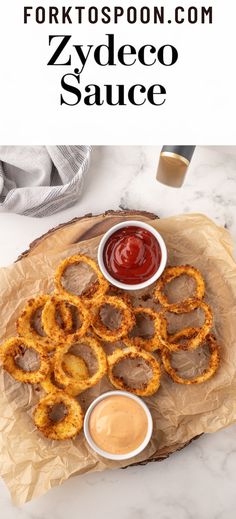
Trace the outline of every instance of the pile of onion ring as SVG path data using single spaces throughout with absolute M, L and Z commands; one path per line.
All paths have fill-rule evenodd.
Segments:
M 33 413 L 34 422 L 39 431 L 46 437 L 53 440 L 64 440 L 75 437 L 81 431 L 83 424 L 83 411 L 77 398 L 81 393 L 97 384 L 106 374 L 112 386 L 118 389 L 124 389 L 143 397 L 152 396 L 160 388 L 161 374 L 161 365 L 174 382 L 187 385 L 204 383 L 217 371 L 219 364 L 219 348 L 215 339 L 211 332 L 213 318 L 211 309 L 203 299 L 205 292 L 205 283 L 199 271 L 191 266 L 167 267 L 154 287 L 153 300 L 161 305 L 161 311 L 156 311 L 152 308 L 139 306 L 133 308 L 130 297 L 113 289 L 103 277 L 95 261 L 87 256 L 78 254 L 65 259 L 57 267 L 54 278 L 55 290 L 52 294 L 42 294 L 28 301 L 18 318 L 16 325 L 18 336 L 9 338 L 0 348 L 0 357 L 4 369 L 19 382 L 30 384 L 39 384 L 44 393 Z M 208 344 L 211 356 L 208 369 L 194 379 L 186 379 L 180 376 L 171 364 L 172 352 L 194 350 L 204 343 Z M 86 291 L 78 295 L 71 292 L 63 285 L 63 277 L 67 268 L 84 262 L 93 270 L 97 277 L 97 281 L 91 284 Z M 186 328 L 173 335 L 168 334 L 167 312 L 172 312 L 177 314 L 189 312 L 201 307 L 205 315 L 205 322 L 201 328 Z M 124 360 L 143 362 L 151 371 L 150 379 L 137 387 L 133 387 L 122 377 L 116 375 L 115 370 L 118 364 Z M 196 283 L 196 289 L 194 295 L 178 303 L 170 303 L 164 291 L 165 285 L 183 274 L 193 277 Z M 153 323 L 154 331 L 153 336 L 149 338 L 132 334 L 138 315 L 143 315 Z M 72 346 L 79 344 L 83 351 L 83 346 L 90 348 L 96 360 L 97 368 L 95 373 L 91 374 L 88 365 L 82 358 L 71 351 Z M 102 311 L 107 305 L 119 312 L 120 323 L 113 329 L 103 322 Z M 37 365 L 30 369 L 26 368 L 19 361 L 29 350 L 34 352 L 38 359 Z M 110 343 L 120 341 L 124 347 L 116 348 L 112 354 L 106 355 L 102 342 Z M 64 408 L 64 415 L 58 421 L 53 416 L 54 410 L 60 406 Z M 36 326 L 34 321 L 36 316 L 40 319 L 40 326 Z M 160 355 L 159 360 L 156 353 Z

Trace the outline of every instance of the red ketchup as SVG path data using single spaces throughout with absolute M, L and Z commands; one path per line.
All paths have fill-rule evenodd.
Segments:
M 137 226 L 128 226 L 120 229 L 115 232 L 108 239 L 105 245 L 103 255 L 104 264 L 109 274 L 115 279 L 123 283 L 132 285 L 142 283 L 150 279 L 156 272 L 160 266 L 161 258 L 161 248 L 155 236 L 149 231 Z

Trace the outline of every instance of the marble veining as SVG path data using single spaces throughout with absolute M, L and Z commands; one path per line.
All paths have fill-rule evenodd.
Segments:
M 20 508 L 13 507 L 4 484 L 0 482 L 0 517 L 4 519 L 63 519 L 67 516 L 90 519 L 102 519 L 110 517 L 119 519 L 234 519 L 236 506 L 235 478 L 236 470 L 236 424 L 226 429 L 211 435 L 204 435 L 181 452 L 176 453 L 163 462 L 150 464 L 146 466 L 82 476 L 74 478 L 40 498 Z M 0 263 L 2 267 L 13 261 L 21 251 L 26 249 L 30 241 L 57 224 L 88 212 L 99 213 L 109 209 L 129 208 L 152 211 L 162 217 L 187 212 L 202 212 L 230 231 L 236 244 L 236 147 L 198 147 L 196 151 L 184 185 L 181 189 L 171 189 L 156 183 L 155 174 L 160 148 L 144 146 L 118 147 L 94 147 L 91 165 L 85 184 L 84 192 L 77 205 L 63 212 L 44 219 L 35 219 L 9 214 L 0 214 Z

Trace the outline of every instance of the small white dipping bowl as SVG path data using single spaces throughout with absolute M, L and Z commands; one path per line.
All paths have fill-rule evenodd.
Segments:
M 136 290 L 145 288 L 149 286 L 153 283 L 160 277 L 164 270 L 166 265 L 167 259 L 167 251 L 165 243 L 161 235 L 150 225 L 141 221 L 135 221 L 130 220 L 117 224 L 107 231 L 101 240 L 98 249 L 98 263 L 101 271 L 106 279 L 113 285 L 119 288 L 126 290 Z M 110 237 L 112 235 L 118 230 L 125 227 L 130 227 L 128 226 L 133 226 L 137 227 L 142 228 L 150 232 L 156 239 L 160 247 L 161 251 L 161 261 L 158 269 L 154 275 L 150 278 L 142 283 L 136 284 L 129 284 L 123 283 L 112 277 L 107 270 L 105 266 L 103 256 L 105 244 Z
M 151 414 L 147 406 L 140 398 L 133 394 L 129 393 L 125 391 L 111 391 L 101 395 L 92 402 L 87 411 L 85 415 L 84 422 L 84 434 L 87 441 L 90 447 L 99 455 L 105 458 L 113 460 L 125 460 L 136 456 L 142 452 L 148 444 L 151 438 L 153 430 L 153 422 Z M 91 414 L 94 409 L 98 403 L 107 398 L 113 396 L 124 396 L 134 400 L 144 409 L 147 419 L 147 433 L 145 438 L 138 448 L 125 454 L 113 454 L 105 451 L 99 448 L 93 440 L 90 433 L 89 428 L 89 423 Z

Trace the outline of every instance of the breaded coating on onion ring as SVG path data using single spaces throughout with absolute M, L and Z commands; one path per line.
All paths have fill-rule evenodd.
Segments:
M 12 337 L 3 344 L 1 348 L 1 357 L 4 369 L 14 378 L 18 381 L 25 383 L 34 384 L 39 383 L 46 378 L 50 368 L 48 358 L 43 346 L 41 344 L 31 340 L 24 337 Z M 27 350 L 32 350 L 38 354 L 40 364 L 39 368 L 33 371 L 27 371 L 22 368 L 16 363 L 15 359 L 17 356 L 21 357 L 25 352 Z
M 84 335 L 85 335 L 90 325 L 90 320 L 91 320 L 89 312 L 82 302 L 78 297 L 70 296 L 65 297 L 65 296 L 53 294 L 44 306 L 42 314 L 42 319 L 43 327 L 48 336 L 53 340 L 59 343 L 71 344 L 77 341 Z M 67 332 L 61 328 L 56 318 L 57 308 L 62 302 L 66 302 L 76 307 L 77 310 L 82 319 L 81 327 L 74 332 L 75 333 Z
M 189 379 L 184 378 L 177 374 L 177 370 L 172 367 L 171 362 L 171 352 L 165 348 L 161 353 L 162 359 L 163 364 L 166 372 L 167 372 L 174 382 L 185 385 L 200 384 L 210 379 L 214 375 L 217 370 L 219 366 L 220 358 L 219 352 L 219 348 L 215 338 L 212 334 L 208 334 L 205 339 L 205 340 L 210 350 L 211 354 L 208 368 L 201 374 L 193 378 Z M 183 331 L 183 336 L 186 337 L 186 332 Z
M 20 336 L 35 340 L 43 345 L 47 351 L 52 351 L 56 349 L 56 344 L 54 343 L 54 339 L 44 336 L 40 335 L 36 330 L 33 325 L 33 318 L 36 311 L 41 308 L 44 308 L 45 304 L 50 300 L 51 295 L 42 295 L 35 298 L 30 299 L 22 311 L 17 321 L 16 325 L 17 331 Z M 62 321 L 63 330 L 70 332 L 72 325 L 72 316 L 71 312 L 66 303 L 62 301 L 59 306 L 58 310 Z
M 86 378 L 71 376 L 64 370 L 64 357 L 68 352 L 71 346 L 70 345 L 66 345 L 56 352 L 55 355 L 54 371 L 55 379 L 58 383 L 63 385 L 67 393 L 73 396 L 75 396 L 79 394 L 87 389 L 96 385 L 107 372 L 107 360 L 106 355 L 103 349 L 98 340 L 91 336 L 86 336 L 81 339 L 78 343 L 87 345 L 92 351 L 96 359 L 97 363 L 97 369 L 96 373 Z
M 83 426 L 83 411 L 78 401 L 62 391 L 59 390 L 47 395 L 47 396 L 40 400 L 33 414 L 34 423 L 41 433 L 46 437 L 53 440 L 64 440 L 74 438 L 79 433 Z M 55 406 L 60 404 L 64 405 L 67 413 L 62 420 L 55 422 L 50 418 L 50 414 Z
M 87 379 L 89 376 L 89 372 L 87 366 L 85 362 L 82 358 L 78 356 L 73 354 L 68 353 L 63 356 L 63 360 L 62 367 L 63 369 L 70 377 L 82 379 Z M 58 386 L 55 380 L 54 375 L 54 369 L 55 357 L 50 358 L 50 370 L 45 380 L 41 381 L 41 386 L 47 394 L 61 389 L 65 390 L 62 385 Z
M 91 258 L 85 255 L 78 254 L 67 258 L 60 263 L 55 272 L 54 280 L 56 292 L 61 294 L 65 296 L 69 295 L 73 295 L 70 291 L 64 288 L 62 282 L 62 278 L 67 268 L 72 265 L 81 263 L 85 263 L 97 274 L 98 283 L 93 283 L 92 288 L 89 287 L 86 293 L 80 296 L 84 303 L 90 305 L 95 300 L 99 297 L 105 294 L 109 287 L 109 284 L 102 274 L 96 262 Z
M 143 397 L 150 396 L 154 394 L 159 388 L 160 384 L 160 377 L 161 373 L 160 368 L 160 364 L 152 354 L 144 350 L 137 348 L 133 346 L 129 346 L 123 349 L 116 349 L 108 358 L 108 376 L 113 386 L 118 389 L 127 391 Z M 152 372 L 152 378 L 146 384 L 139 388 L 132 388 L 127 385 L 122 378 L 114 375 L 114 369 L 117 364 L 125 359 L 140 359 L 144 360 L 147 365 L 151 368 Z
M 109 342 L 113 342 L 122 338 L 126 336 L 130 332 L 133 327 L 135 323 L 135 319 L 131 308 L 126 301 L 118 297 L 114 296 L 108 296 L 104 296 L 99 298 L 93 303 L 92 307 L 92 311 L 94 315 L 92 323 L 93 330 L 99 337 L 105 341 Z M 103 324 L 102 320 L 100 316 L 100 311 L 104 305 L 109 305 L 121 312 L 122 316 L 122 320 L 119 328 L 112 330 Z
M 159 322 L 160 318 L 158 313 L 150 308 L 144 307 L 136 307 L 132 309 L 135 316 L 142 315 L 146 316 L 153 321 L 154 328 L 154 332 L 153 337 L 149 338 L 145 338 L 140 336 L 135 336 L 126 338 L 126 343 L 129 343 L 131 345 L 142 348 L 145 350 L 150 352 L 162 349 L 162 344 L 159 339 L 159 330 L 160 324 Z
M 154 299 L 158 301 L 165 308 L 169 311 L 175 313 L 183 313 L 191 311 L 194 307 L 192 305 L 196 299 L 202 300 L 204 296 L 205 290 L 205 284 L 202 276 L 199 270 L 189 265 L 185 265 L 183 266 L 167 267 L 162 275 L 157 282 L 155 286 L 154 293 Z M 163 292 L 165 285 L 174 279 L 182 275 L 186 275 L 192 277 L 196 282 L 196 287 L 195 292 L 193 296 L 186 299 L 177 303 L 169 303 L 167 296 Z
M 176 342 L 184 336 L 186 337 L 186 333 L 183 333 L 189 330 L 189 328 L 183 330 L 172 336 L 168 336 L 167 329 L 167 321 L 164 313 L 160 313 L 160 318 L 159 339 L 163 346 L 164 347 L 171 351 L 188 350 L 193 350 L 200 346 L 200 345 L 211 330 L 213 322 L 213 316 L 212 311 L 209 305 L 204 302 L 199 300 L 195 300 L 192 304 L 192 309 L 200 308 L 204 311 L 205 315 L 205 320 L 203 326 L 198 328 L 194 328 L 196 333 L 186 343 Z

